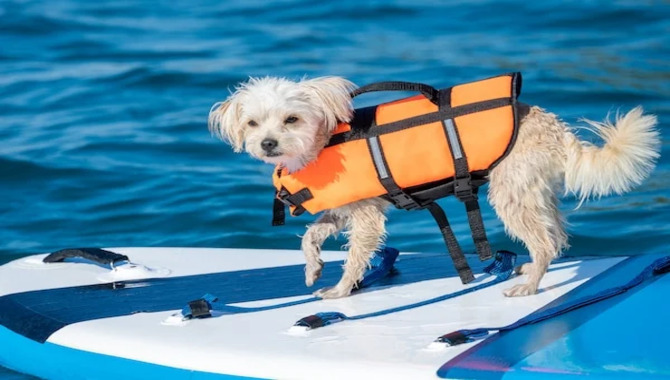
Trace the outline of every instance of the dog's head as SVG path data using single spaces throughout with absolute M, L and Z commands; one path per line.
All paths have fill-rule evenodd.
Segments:
M 248 82 L 240 84 L 232 95 L 225 102 L 214 104 L 209 116 L 209 127 L 213 134 L 230 143 L 236 152 L 245 150 L 252 156 L 272 164 L 285 166 L 290 171 L 297 170 L 316 158 L 327 142 L 339 122 L 349 122 L 353 114 L 350 93 L 355 88 L 354 84 L 340 77 L 323 77 L 295 82 L 282 78 L 264 77 L 266 78 L 251 78 Z

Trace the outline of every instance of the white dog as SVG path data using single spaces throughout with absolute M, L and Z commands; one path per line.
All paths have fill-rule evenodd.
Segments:
M 649 175 L 659 154 L 660 143 L 656 116 L 644 115 L 640 106 L 621 117 L 617 116 L 615 124 L 586 121 L 595 133 L 605 141 L 602 147 L 578 140 L 569 127 L 552 114 L 538 107 L 531 107 L 529 112 L 521 121 L 516 142 L 509 155 L 498 165 L 490 171 L 488 199 L 511 237 L 522 241 L 530 252 L 531 262 L 518 269 L 529 277 L 527 282 L 505 290 L 505 296 L 522 296 L 535 294 L 550 262 L 568 247 L 563 218 L 558 209 L 558 193 L 573 193 L 582 200 L 612 194 L 622 194 L 641 182 Z M 212 132 L 232 145 L 236 153 L 245 150 L 252 156 L 268 163 L 285 167 L 291 172 L 296 171 L 315 159 L 327 143 L 339 122 L 350 122 L 353 112 L 350 92 L 356 87 L 353 83 L 338 77 L 325 77 L 295 82 L 281 78 L 265 77 L 251 80 L 240 85 L 226 101 L 214 106 L 209 116 L 209 127 Z M 323 264 L 320 255 L 320 248 L 326 238 L 344 229 L 348 237 L 348 255 L 341 280 L 333 287 L 319 290 L 314 294 L 323 298 L 335 298 L 347 296 L 362 277 L 372 255 L 385 240 L 385 213 L 388 203 L 379 197 L 360 201 L 335 209 L 325 211 L 307 230 L 302 240 L 302 247 L 306 260 L 306 285 L 310 286 L 320 277 Z

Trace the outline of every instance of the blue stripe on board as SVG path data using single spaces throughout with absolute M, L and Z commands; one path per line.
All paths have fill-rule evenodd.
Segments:
M 528 325 L 518 329 L 496 334 L 444 364 L 436 373 L 443 378 L 459 378 L 500 379 L 513 369 L 515 365 L 530 355 L 542 349 L 594 317 L 643 288 L 651 282 L 646 282 L 638 287 L 616 297 L 579 309 L 558 317 L 536 324 Z M 629 258 L 600 274 L 539 310 L 541 311 L 611 287 L 618 286 L 630 280 L 648 265 L 663 255 L 643 255 Z
M 68 379 L 127 380 L 142 379 L 201 380 L 234 380 L 255 379 L 250 377 L 195 371 L 165 366 L 79 350 L 47 342 L 42 344 L 17 334 L 6 328 L 0 326 L 0 364 L 9 368 L 43 378 L 50 379 Z
M 518 362 L 503 378 L 526 378 L 530 379 L 554 377 L 581 376 L 638 379 L 659 378 L 670 378 L 670 364 L 667 345 L 670 340 L 670 305 L 667 301 L 667 296 L 670 292 L 670 276 L 665 275 L 633 294 L 624 302 L 618 303 L 552 343 L 543 349 Z
M 0 297 L 0 324 L 33 340 L 44 342 L 52 333 L 69 324 L 90 320 L 134 314 L 140 312 L 155 312 L 181 309 L 188 302 L 199 298 L 206 293 L 216 294 L 222 304 L 228 304 L 300 296 L 309 296 L 313 290 L 304 286 L 304 270 L 302 265 L 287 266 L 157 279 L 140 280 L 114 284 L 102 284 L 43 290 L 12 294 Z M 371 287 L 411 283 L 457 275 L 446 255 L 421 255 L 404 256 L 396 266 L 400 274 L 379 280 Z M 341 275 L 341 262 L 328 262 L 324 268 L 320 284 L 335 284 Z M 472 261 L 473 269 L 482 268 L 483 264 Z

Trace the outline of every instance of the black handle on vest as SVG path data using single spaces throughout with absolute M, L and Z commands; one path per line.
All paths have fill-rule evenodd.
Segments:
M 43 262 L 48 263 L 61 262 L 68 258 L 83 258 L 98 263 L 108 265 L 120 261 L 127 261 L 130 259 L 126 256 L 98 248 L 76 248 L 74 249 L 63 249 L 52 253 L 43 259 Z
M 378 82 L 366 85 L 363 86 L 351 92 L 351 97 L 353 98 L 364 93 L 382 91 L 416 91 L 421 93 L 434 104 L 439 104 L 439 91 L 433 87 L 425 84 L 413 82 L 391 81 L 387 81 L 383 82 Z

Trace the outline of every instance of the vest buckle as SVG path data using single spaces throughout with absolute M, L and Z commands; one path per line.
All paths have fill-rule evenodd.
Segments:
M 289 206 L 295 206 L 292 202 L 288 200 L 288 198 L 291 194 L 284 188 L 282 187 L 280 191 L 277 194 L 276 198 L 284 204 L 284 205 Z
M 422 207 L 416 200 L 409 195 L 402 191 L 398 191 L 400 192 L 389 193 L 389 196 L 393 204 L 398 208 L 408 210 L 412 210 L 421 209 Z
M 288 206 L 301 207 L 302 203 L 313 198 L 313 196 L 310 191 L 306 187 L 297 192 L 292 194 L 286 189 L 282 187 L 280 191 L 278 192 L 277 197 L 281 202 Z
M 455 178 L 454 183 L 454 194 L 456 198 L 463 202 L 471 201 L 477 199 L 477 195 L 473 188 L 471 181 L 471 177 L 468 175 L 467 177 Z

